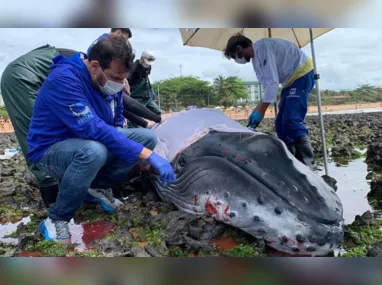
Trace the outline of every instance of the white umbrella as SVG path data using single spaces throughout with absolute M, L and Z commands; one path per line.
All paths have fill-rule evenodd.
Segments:
M 180 31 L 184 45 L 199 47 L 203 47 L 223 51 L 230 37 L 239 32 L 249 38 L 254 42 L 262 38 L 268 37 L 279 38 L 291 41 L 301 48 L 311 42 L 312 57 L 314 66 L 315 82 L 317 97 L 317 103 L 318 109 L 324 159 L 325 171 L 326 175 L 329 175 L 328 168 L 325 134 L 321 106 L 321 101 L 319 85 L 318 81 L 319 77 L 316 64 L 313 40 L 318 37 L 332 30 L 333 28 L 269 28 L 195 28 L 191 29 L 181 28 Z M 275 109 L 277 113 L 277 106 L 275 102 Z

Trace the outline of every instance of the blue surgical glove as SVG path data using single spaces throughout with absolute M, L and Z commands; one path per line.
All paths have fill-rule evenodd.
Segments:
M 160 180 L 164 185 L 169 184 L 171 184 L 175 179 L 176 181 L 176 176 L 170 162 L 157 154 L 153 152 L 148 158 L 147 161 L 149 163 L 159 172 L 160 176 Z
M 248 119 L 248 123 L 247 128 L 248 126 L 254 129 L 258 126 L 263 119 L 263 116 L 257 111 L 253 111 L 249 117 Z

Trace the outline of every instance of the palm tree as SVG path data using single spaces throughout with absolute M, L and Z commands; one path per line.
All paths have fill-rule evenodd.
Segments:
M 223 107 L 228 107 L 228 106 L 233 104 L 236 98 L 235 99 L 235 94 L 234 90 L 232 90 L 234 87 L 232 83 L 232 80 L 229 80 L 229 78 L 225 78 L 221 75 L 219 75 L 214 81 L 213 86 L 216 94 L 219 99 L 221 105 L 225 106 Z

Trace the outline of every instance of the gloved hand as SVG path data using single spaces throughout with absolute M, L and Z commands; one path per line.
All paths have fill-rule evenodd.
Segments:
M 254 129 L 258 126 L 263 119 L 263 116 L 257 111 L 253 111 L 251 115 L 250 115 L 248 119 L 248 123 L 247 127 L 250 127 Z
M 160 180 L 164 185 L 169 184 L 171 184 L 175 179 L 176 181 L 176 176 L 172 167 L 168 160 L 165 159 L 157 154 L 153 152 L 152 153 L 147 159 L 147 162 L 151 164 L 160 174 Z

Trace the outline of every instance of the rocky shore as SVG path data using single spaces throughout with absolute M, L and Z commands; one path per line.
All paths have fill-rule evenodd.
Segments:
M 146 183 L 145 176 L 132 181 L 128 180 L 114 187 L 115 194 L 123 200 L 124 204 L 115 215 L 105 213 L 100 206 L 93 204 L 84 204 L 77 214 L 72 224 L 73 232 L 77 231 L 79 244 L 75 244 L 68 249 L 50 242 L 42 241 L 38 229 L 38 224 L 47 214 L 40 197 L 34 177 L 27 168 L 23 156 L 19 154 L 9 160 L 0 160 L 0 225 L 0 256 L 117 256 L 130 257 L 187 256 L 191 257 L 200 256 L 262 256 L 269 255 L 264 243 L 241 231 L 216 221 L 208 217 L 198 217 L 178 211 L 172 205 L 164 204 L 159 198 L 152 187 Z M 379 219 L 378 210 L 382 204 L 382 184 L 379 173 L 382 162 L 382 133 L 380 129 L 382 118 L 382 113 L 366 113 L 362 114 L 336 115 L 325 115 L 324 119 L 330 156 L 344 161 L 362 157 L 361 149 L 367 150 L 365 158 L 370 170 L 368 177 L 371 182 L 371 190 L 367 198 L 377 211 L 361 213 L 354 223 L 346 228 L 345 256 L 382 256 L 382 234 L 379 229 L 382 224 Z M 321 143 L 318 119 L 314 117 L 308 117 L 306 123 L 309 131 L 316 156 L 321 156 Z M 3 153 L 5 148 L 13 148 L 18 146 L 15 134 L 0 134 L 0 153 Z M 273 120 L 265 119 L 257 130 L 268 133 L 274 134 Z M 11 235 L 2 235 L 2 230 L 12 223 L 20 222 Z M 330 178 L 326 178 L 329 183 L 336 184 Z M 8 243 L 10 239 L 15 243 Z

